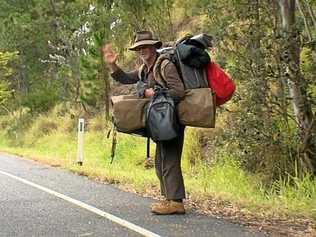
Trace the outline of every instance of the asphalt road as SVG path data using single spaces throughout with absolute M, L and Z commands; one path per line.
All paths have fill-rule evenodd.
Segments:
M 16 236 L 20 237 L 39 236 L 59 237 L 78 236 L 163 236 L 226 237 L 257 237 L 266 236 L 261 233 L 254 233 L 241 226 L 222 220 L 201 215 L 191 211 L 185 215 L 165 216 L 157 216 L 150 213 L 150 204 L 155 200 L 141 197 L 135 194 L 122 191 L 110 185 L 98 183 L 64 170 L 47 166 L 31 161 L 7 155 L 0 155 L 0 237 L 7 237 Z

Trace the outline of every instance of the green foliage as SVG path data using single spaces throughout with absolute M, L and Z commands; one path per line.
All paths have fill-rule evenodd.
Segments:
M 10 62 L 17 59 L 18 52 L 1 52 L 0 50 L 0 76 L 1 74 L 0 80 L 3 79 L 4 79 L 13 74 L 13 69 L 9 64 Z
M 0 105 L 2 105 L 6 103 L 11 97 L 12 96 L 12 92 L 9 88 L 9 84 L 5 82 L 1 81 L 0 82 Z
M 309 86 L 308 91 L 310 98 L 310 100 L 315 102 L 316 100 L 316 83 L 315 78 L 316 70 L 315 59 L 316 55 L 314 50 L 310 49 L 311 48 L 304 47 L 301 52 L 301 65 L 302 71 L 304 74 L 304 76 L 309 83 L 310 87 Z M 316 109 L 316 107 L 314 103 L 314 112 Z
M 102 100 L 104 97 L 105 89 L 104 82 L 101 77 L 100 66 L 100 55 L 89 54 L 82 58 L 81 63 L 81 69 L 82 67 L 81 74 L 81 95 L 80 100 L 84 103 L 91 108 L 98 110 L 102 107 Z M 109 80 L 107 77 L 105 80 Z
M 195 186 L 197 188 L 191 187 L 197 191 L 210 194 L 215 195 L 220 195 L 222 198 L 232 200 L 234 199 L 240 202 L 246 202 L 249 204 L 254 204 L 259 202 L 264 202 L 264 198 L 260 183 L 255 176 L 251 176 L 241 169 L 240 164 L 235 160 L 231 157 L 224 157 L 211 168 L 200 166 L 199 169 L 198 176 L 194 181 L 199 183 Z
M 199 135 L 198 130 L 190 128 L 188 128 L 187 127 L 185 137 L 186 135 L 186 142 L 184 145 L 184 152 L 183 156 L 185 161 L 188 161 L 188 167 L 192 168 L 194 169 L 196 164 L 200 162 L 202 159 L 201 149 L 199 139 L 200 136 Z
M 28 94 L 22 101 L 22 106 L 26 107 L 30 109 L 31 113 L 38 113 L 47 111 L 53 107 L 59 100 L 58 93 L 58 91 L 54 90 L 52 90 L 52 88 L 43 87 L 41 87 L 31 93 Z
M 104 115 L 98 114 L 97 116 L 90 120 L 89 125 L 88 127 L 89 131 L 94 132 L 98 132 L 103 131 L 104 133 L 108 131 L 107 130 L 111 129 L 111 128 L 113 125 L 109 122 L 106 121 Z
M 184 16 L 181 17 L 186 17 L 200 15 L 207 13 L 212 6 L 214 4 L 207 0 L 194 0 L 188 1 L 176 0 L 174 3 L 174 8 L 180 10 L 178 9 L 182 9 Z
M 281 35 L 278 5 L 260 1 L 234 1 L 230 4 L 224 1 L 211 1 L 208 14 L 212 31 L 219 42 L 212 58 L 219 62 L 237 82 L 237 92 L 233 100 L 234 104 L 227 108 L 234 112 L 222 120 L 223 135 L 215 138 L 217 144 L 221 144 L 222 148 L 235 155 L 242 163 L 243 167 L 253 172 L 265 173 L 267 180 L 277 179 L 281 175 L 294 172 L 295 161 L 299 160 L 298 148 L 301 142 L 299 135 L 299 128 L 294 120 L 296 119 L 293 112 L 287 80 L 284 76 L 286 70 L 282 58 L 283 45 L 288 43 Z M 316 75 L 308 61 L 312 60 L 311 52 L 304 51 L 302 55 L 310 60 L 304 60 L 304 68 L 309 72 L 305 75 Z M 219 117 L 225 117 L 225 113 L 220 113 Z M 311 86 L 312 82 L 307 76 L 308 82 Z
M 25 146 L 26 145 L 31 145 L 35 143 L 35 142 L 43 137 L 48 135 L 52 133 L 57 130 L 60 125 L 59 126 L 60 119 L 56 118 L 56 116 L 53 117 L 51 116 L 40 115 L 40 116 L 36 118 L 35 122 L 32 123 L 32 124 L 27 130 L 24 135 Z
M 31 125 L 33 121 L 33 116 L 29 113 L 29 109 L 21 107 L 19 110 L 13 112 L 7 115 L 2 117 L 2 125 L 4 133 L 5 134 L 6 134 L 9 139 L 10 144 L 13 145 L 21 145 L 23 142 L 24 135 L 27 130 Z
M 11 84 L 9 80 L 10 76 L 14 75 L 14 71 L 11 65 L 13 61 L 14 61 L 18 58 L 17 54 L 19 53 L 15 52 L 1 52 L 0 50 L 0 104 L 5 111 L 6 112 L 10 111 L 7 107 L 7 102 L 11 99 L 13 94 L 13 90 L 11 88 Z

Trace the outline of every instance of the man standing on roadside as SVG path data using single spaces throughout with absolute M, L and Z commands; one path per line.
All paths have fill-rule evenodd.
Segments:
M 165 200 L 152 204 L 151 211 L 156 214 L 164 215 L 175 214 L 184 214 L 185 212 L 183 201 L 185 197 L 185 191 L 181 167 L 181 159 L 184 137 L 184 126 L 180 126 L 179 136 L 169 141 L 161 141 L 156 143 L 155 165 L 156 173 L 160 181 L 161 194 L 165 197 Z M 131 84 L 135 83 L 142 84 L 138 91 L 138 95 L 141 97 L 151 98 L 155 93 L 153 88 L 157 84 L 154 75 L 153 70 L 158 57 L 157 49 L 162 46 L 162 42 L 154 38 L 152 32 L 148 31 L 136 32 L 133 45 L 129 49 L 136 52 L 144 64 L 137 70 L 129 72 L 124 72 L 117 64 L 118 54 L 113 51 L 111 44 L 108 44 L 103 47 L 103 57 L 110 69 L 112 78 L 117 81 L 124 84 Z M 178 73 L 175 65 L 170 61 L 162 68 L 164 77 L 169 94 L 177 104 L 184 96 L 184 86 Z

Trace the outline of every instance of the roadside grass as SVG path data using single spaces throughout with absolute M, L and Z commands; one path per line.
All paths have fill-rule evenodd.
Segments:
M 68 169 L 82 175 L 86 175 L 94 179 L 122 185 L 132 189 L 137 192 L 146 193 L 158 192 L 158 182 L 154 169 L 144 169 L 144 163 L 146 152 L 146 139 L 118 133 L 116 155 L 114 162 L 110 165 L 110 158 L 112 142 L 112 138 L 106 138 L 106 134 L 102 130 L 96 121 L 94 129 L 85 134 L 85 154 L 83 166 L 76 165 L 77 144 L 77 135 L 73 132 L 65 132 L 65 128 L 48 123 L 51 129 L 40 135 L 32 128 L 30 128 L 31 133 L 22 137 L 22 145 L 14 146 L 4 132 L 0 132 L 0 151 L 16 154 L 56 166 Z M 184 156 L 182 164 L 187 193 L 191 200 L 202 201 L 209 199 L 216 199 L 231 203 L 245 209 L 255 215 L 305 217 L 316 220 L 316 181 L 307 176 L 303 178 L 290 177 L 286 180 L 280 180 L 276 182 L 269 188 L 263 186 L 259 178 L 242 170 L 236 160 L 232 157 L 225 155 L 217 162 L 211 166 L 207 166 L 197 159 L 194 165 L 190 164 L 191 156 L 195 154 L 193 148 L 189 145 L 184 148 Z M 186 138 L 186 143 L 192 143 L 192 133 L 188 132 Z M 154 149 L 151 149 L 151 156 L 154 157 Z M 33 126 L 41 127 L 37 124 Z
M 83 166 L 76 165 L 77 145 L 76 134 L 71 135 L 56 131 L 35 140 L 37 142 L 20 147 L 12 147 L 3 134 L 0 135 L 0 147 L 1 151 L 23 156 L 55 166 L 59 166 L 73 171 L 79 174 L 86 175 L 93 178 L 111 183 L 129 184 L 137 186 L 140 191 L 144 191 L 147 185 L 151 185 L 156 181 L 155 174 L 149 170 L 145 170 L 143 167 L 146 151 L 144 146 L 145 142 L 144 139 L 123 135 L 118 135 L 119 144 L 117 145 L 116 154 L 113 163 L 110 165 L 111 143 L 111 139 L 107 139 L 102 132 L 89 132 L 85 134 L 85 148 Z

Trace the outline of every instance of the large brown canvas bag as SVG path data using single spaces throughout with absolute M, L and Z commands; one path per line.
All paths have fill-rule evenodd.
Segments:
M 210 88 L 198 88 L 196 89 L 192 89 L 186 90 L 184 99 L 180 101 L 177 107 L 178 115 L 180 123 L 187 126 L 210 128 L 215 128 L 215 119 L 216 109 L 215 96 Z M 129 133 L 131 133 L 146 126 L 146 107 L 151 99 L 145 98 L 138 98 L 137 96 L 127 95 L 122 95 L 120 96 L 112 96 L 111 99 L 113 111 L 114 123 L 118 131 Z
M 197 88 L 195 89 L 190 89 L 185 91 L 185 96 L 183 100 L 178 104 L 178 116 L 181 124 L 194 127 L 215 128 L 215 117 L 216 109 L 215 96 L 211 88 Z
M 113 111 L 114 123 L 118 131 L 129 133 L 131 133 L 137 130 L 145 127 L 146 107 L 150 100 L 146 98 L 138 98 L 137 96 L 129 95 L 122 95 L 120 96 L 112 96 L 111 99 Z

